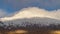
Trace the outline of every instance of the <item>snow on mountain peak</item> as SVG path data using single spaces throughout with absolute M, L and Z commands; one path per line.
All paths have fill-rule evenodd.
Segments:
M 24 8 L 12 16 L 10 17 L 5 17 L 0 19 L 0 20 L 4 21 L 9 20 L 19 19 L 26 18 L 38 17 L 42 18 L 46 17 L 56 19 L 60 19 L 60 15 L 59 17 L 60 13 L 59 11 L 60 11 L 60 10 L 55 11 L 49 11 L 42 9 L 41 9 L 37 7 L 27 7 L 29 8 Z

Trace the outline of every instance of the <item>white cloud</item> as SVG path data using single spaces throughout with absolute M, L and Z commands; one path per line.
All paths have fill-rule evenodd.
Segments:
M 29 8 L 24 8 L 18 12 L 15 12 L 17 13 L 13 15 L 12 13 L 13 16 L 9 17 L 5 17 L 0 19 L 3 20 L 9 20 L 20 19 L 25 18 L 38 17 L 42 17 L 40 18 L 45 17 L 56 19 L 59 19 L 60 21 L 60 15 L 59 17 L 60 13 L 60 9 L 56 11 L 57 10 L 52 11 L 48 11 L 43 9 L 41 9 L 37 7 L 27 7 Z

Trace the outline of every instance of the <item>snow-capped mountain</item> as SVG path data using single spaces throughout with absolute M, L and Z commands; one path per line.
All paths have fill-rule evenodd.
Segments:
M 34 17 L 32 18 L 28 18 L 18 19 L 14 20 L 4 21 L 4 23 L 8 25 L 8 23 L 21 24 L 19 25 L 25 24 L 23 25 L 30 24 L 36 24 L 47 25 L 53 24 L 57 25 L 60 24 L 60 20 L 53 19 L 49 18 L 42 18 L 38 17 Z
M 34 7 L 32 8 L 25 8 L 13 15 L 14 16 L 9 17 L 5 17 L 0 19 L 0 21 L 2 21 L 8 23 L 12 22 L 18 24 L 20 24 L 27 21 L 28 22 L 33 23 L 35 23 L 40 24 L 38 23 L 45 24 L 54 24 L 52 23 L 57 24 L 57 23 L 60 24 L 60 17 L 58 16 L 59 12 L 58 14 L 59 10 L 58 12 L 54 12 L 53 10 L 53 12 L 49 12 L 45 10 L 38 8 Z
M 59 19 L 60 21 L 60 17 L 59 14 L 60 16 L 60 11 L 52 11 L 50 12 L 46 10 L 35 7 L 31 7 L 33 8 L 30 7 L 29 8 L 25 8 L 19 11 L 20 12 L 15 12 L 15 14 L 14 14 L 10 17 L 5 17 L 0 19 L 0 20 L 4 21 L 8 20 L 6 21 L 11 20 L 19 19 L 28 18 L 37 17 L 44 18 L 42 17 L 46 18 L 44 17 L 55 19 Z

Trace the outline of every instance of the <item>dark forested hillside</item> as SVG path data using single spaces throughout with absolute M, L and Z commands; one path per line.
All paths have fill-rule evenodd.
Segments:
M 6 32 L 8 32 L 18 30 L 25 30 L 29 32 L 24 34 L 50 34 L 49 33 L 50 31 L 55 30 L 60 30 L 60 24 L 57 25 L 53 24 L 48 25 L 50 26 L 44 25 L 43 26 L 40 24 L 35 24 L 27 23 L 26 21 L 26 26 L 20 26 L 19 24 L 9 23 L 8 22 L 9 25 L 8 26 L 2 22 L 0 20 L 0 33 L 3 34 L 10 34 Z M 23 24 L 22 23 L 22 25 L 23 25 Z M 43 33 L 43 32 L 44 32 L 45 33 Z M 20 32 L 20 34 L 21 34 L 21 33 Z

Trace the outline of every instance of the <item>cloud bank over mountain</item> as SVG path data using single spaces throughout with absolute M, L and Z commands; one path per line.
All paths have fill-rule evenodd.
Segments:
M 55 19 L 59 19 L 60 21 L 60 15 L 59 17 L 60 13 L 60 10 L 48 11 L 44 9 L 41 9 L 37 7 L 27 7 L 29 8 L 24 8 L 18 12 L 19 11 L 15 12 L 16 13 L 11 15 L 13 16 L 9 15 L 12 17 L 5 17 L 0 19 L 3 20 L 9 20 L 20 19 L 25 18 L 38 17 L 42 17 L 40 18 L 45 17 Z

